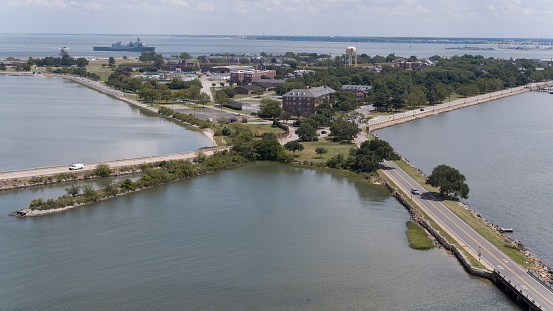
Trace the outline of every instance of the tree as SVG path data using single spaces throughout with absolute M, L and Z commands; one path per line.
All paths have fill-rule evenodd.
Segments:
M 376 171 L 383 160 L 399 160 L 399 156 L 394 152 L 392 147 L 385 141 L 375 139 L 368 141 L 364 141 L 357 150 L 352 150 L 351 155 L 353 156 L 351 160 L 350 167 L 353 170 L 359 172 L 371 172 Z
M 108 60 L 108 62 L 109 66 L 113 66 L 115 65 L 115 61 L 114 57 L 110 56 Z
M 76 63 L 78 67 L 86 67 L 89 63 L 89 62 L 86 58 L 80 57 L 81 58 L 77 58 Z
M 284 145 L 284 149 L 289 150 L 287 151 L 292 151 L 294 156 L 296 151 L 300 151 L 304 150 L 304 145 L 296 141 L 290 141 Z
M 185 52 L 181 52 L 179 57 L 182 59 L 190 59 L 191 57 L 191 55 L 189 53 Z
M 80 186 L 76 185 L 72 185 L 72 186 L 65 188 L 65 190 L 69 196 L 70 194 L 73 198 L 74 197 L 80 192 L 81 188 Z
M 229 99 L 228 96 L 225 91 L 221 90 L 220 90 L 216 92 L 214 102 L 215 100 L 215 103 L 221 106 L 222 109 L 223 107 L 223 106 L 228 100 Z
M 426 102 L 426 96 L 422 87 L 418 86 L 413 86 L 409 88 L 407 95 L 407 103 L 411 108 L 415 108 L 424 105 Z
M 308 122 L 302 122 L 298 129 L 295 132 L 299 137 L 302 141 L 312 141 L 314 137 L 318 136 L 317 135 L 316 131 L 316 127 L 314 127 L 312 123 Z
M 162 92 L 160 98 L 162 99 L 160 100 L 165 100 L 166 103 L 169 102 L 167 101 L 173 99 L 173 94 L 170 90 L 166 90 Z
M 279 118 L 284 121 L 285 121 L 286 125 L 289 119 L 290 119 L 292 115 L 291 112 L 285 111 L 284 111 L 280 114 Z
M 330 135 L 334 136 L 338 140 L 348 140 L 350 142 L 354 139 L 361 130 L 359 128 L 355 123 L 349 121 L 343 116 L 331 122 L 330 129 L 331 134 Z
M 446 195 L 451 194 L 454 196 L 463 198 L 468 200 L 468 194 L 470 190 L 468 186 L 465 182 L 466 178 L 458 170 L 443 164 L 434 168 L 431 175 L 428 177 L 426 183 L 434 187 L 438 187 L 441 195 Z
M 211 100 L 210 96 L 206 93 L 205 92 L 201 92 L 198 98 L 197 97 L 197 102 L 203 106 L 205 107 L 205 103 L 206 105 Z
M 279 117 L 283 110 L 279 101 L 267 98 L 260 100 L 260 110 L 258 114 L 260 117 L 267 118 L 271 119 Z
M 322 147 L 317 147 L 315 150 L 316 153 L 320 155 L 320 158 L 324 158 L 323 157 L 322 155 L 328 153 L 328 150 L 326 148 Z
M 1 63 L 0 66 L 0 71 L 6 71 L 7 69 L 5 65 L 6 64 Z

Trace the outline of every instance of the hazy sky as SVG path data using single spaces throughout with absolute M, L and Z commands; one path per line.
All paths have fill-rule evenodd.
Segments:
M 193 35 L 212 34 L 245 35 L 328 35 L 373 36 L 399 36 L 418 37 L 429 36 L 452 37 L 524 37 L 528 38 L 553 37 L 553 10 L 553 1 L 549 0 L 311 0 L 89 0 L 0 0 L 0 33 L 82 33 L 105 34 L 185 34 Z

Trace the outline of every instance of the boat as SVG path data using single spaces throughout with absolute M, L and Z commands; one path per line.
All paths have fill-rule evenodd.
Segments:
M 146 45 L 138 38 L 136 42 L 129 42 L 129 44 L 123 45 L 120 41 L 112 44 L 111 47 L 101 47 L 97 46 L 93 47 L 94 52 L 95 51 L 134 51 L 139 52 L 146 51 L 146 52 L 155 50 L 155 47 L 150 47 Z

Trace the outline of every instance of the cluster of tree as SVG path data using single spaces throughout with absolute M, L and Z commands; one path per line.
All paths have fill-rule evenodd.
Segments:
M 370 71 L 360 67 L 332 67 L 313 73 L 308 73 L 303 76 L 289 79 L 284 83 L 277 84 L 276 92 L 279 96 L 293 89 L 300 89 L 325 85 L 335 90 L 340 90 L 343 84 L 364 85 L 371 85 L 372 89 L 368 94 L 368 102 L 372 103 L 375 108 L 385 110 L 398 110 L 407 106 L 415 108 L 428 103 L 433 105 L 441 102 L 454 93 L 463 96 L 470 96 L 499 90 L 509 87 L 519 86 L 529 83 L 553 78 L 553 68 L 545 68 L 529 59 L 505 60 L 469 55 L 463 55 L 447 59 L 436 56 L 430 58 L 438 64 L 421 71 L 416 70 L 407 71 L 400 68 L 384 65 L 380 73 Z M 333 95 L 332 103 L 335 109 L 345 111 L 357 107 L 356 99 L 346 92 L 339 91 Z M 388 62 L 393 60 L 397 57 L 391 53 L 388 57 L 376 60 Z M 417 57 L 410 57 L 412 61 Z
M 211 127 L 211 122 L 204 120 L 198 118 L 190 114 L 188 114 L 177 112 L 169 108 L 165 107 L 160 107 L 158 111 L 159 114 L 166 116 L 171 117 L 177 120 L 193 125 L 197 125 L 197 126 L 202 129 Z
M 58 74 L 63 74 L 77 76 L 85 77 L 92 80 L 97 81 L 101 78 L 98 74 L 89 72 L 85 68 L 77 67 L 64 67 L 53 69 L 52 67 L 48 67 L 46 68 L 47 72 Z
M 82 57 L 76 59 L 70 56 L 68 52 L 62 49 L 59 53 L 60 57 L 46 57 L 41 59 L 39 58 L 29 58 L 27 62 L 31 65 L 35 65 L 41 67 L 51 66 L 52 67 L 73 66 L 75 65 L 79 67 L 85 67 L 90 63 L 87 59 Z
M 260 139 L 253 139 L 253 135 L 247 131 L 242 131 L 233 137 L 233 146 L 232 151 L 245 158 L 255 161 L 276 161 L 286 163 L 293 161 L 293 156 L 286 151 L 278 141 L 274 133 L 264 133 Z
M 341 154 L 333 157 L 327 161 L 326 165 L 329 167 L 339 169 L 348 169 L 360 173 L 370 173 L 376 171 L 379 167 L 380 163 L 385 160 L 399 160 L 399 156 L 394 152 L 392 147 L 385 141 L 375 139 L 375 140 L 366 141 L 361 144 L 359 149 L 351 149 L 351 152 L 347 158 Z
M 150 52 L 142 52 L 140 56 L 139 57 L 139 61 L 144 62 L 153 62 L 153 66 L 157 68 L 158 69 L 160 69 L 164 63 L 162 54 L 157 54 L 156 52 L 152 51 Z
M 176 77 L 171 79 L 171 81 L 166 85 L 171 89 L 189 89 L 194 86 L 195 86 L 201 89 L 202 87 L 202 83 L 198 80 L 200 79 L 196 79 L 189 81 L 184 81 L 181 79 Z
M 271 119 L 278 118 L 281 114 L 283 111 L 283 109 L 280 102 L 276 100 L 268 98 L 265 98 L 260 101 L 258 116 L 265 118 Z

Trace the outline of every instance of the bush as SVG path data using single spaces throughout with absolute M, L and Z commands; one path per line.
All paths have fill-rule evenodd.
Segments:
M 136 185 L 133 181 L 129 179 L 125 179 L 121 184 L 120 186 L 121 190 L 125 192 L 128 191 L 132 191 L 136 189 Z
M 96 175 L 102 177 L 109 177 L 112 172 L 112 171 L 107 164 L 97 164 L 93 172 Z

